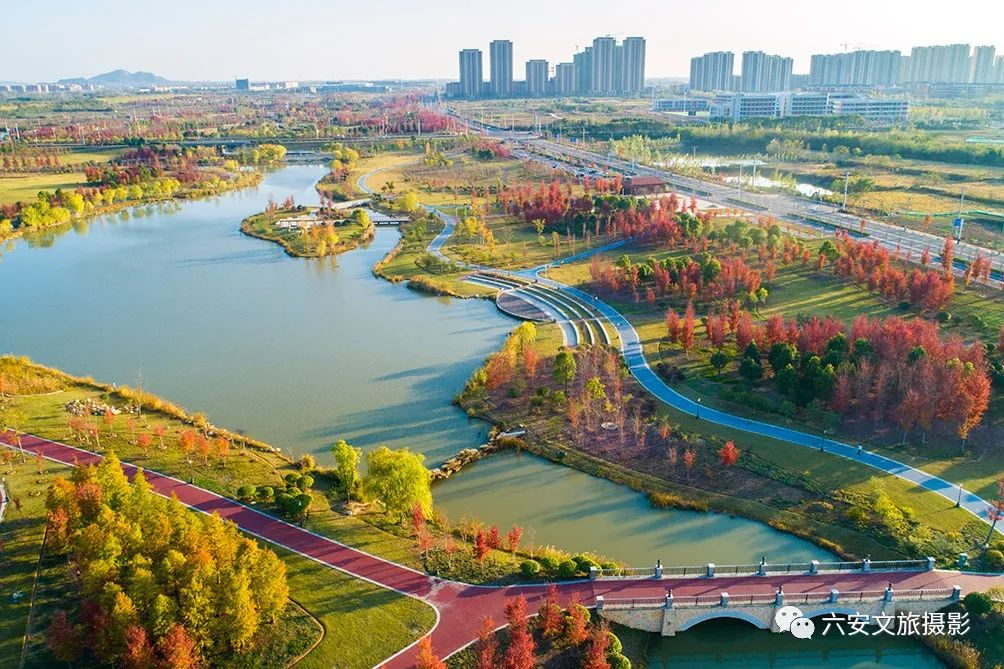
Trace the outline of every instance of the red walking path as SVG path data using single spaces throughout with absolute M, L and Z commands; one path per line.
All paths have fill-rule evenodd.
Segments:
M 432 634 L 433 649 L 441 656 L 452 654 L 476 639 L 484 616 L 490 616 L 500 625 L 505 622 L 504 607 L 507 598 L 522 594 L 526 596 L 532 613 L 545 594 L 545 585 L 500 587 L 476 586 L 440 579 L 352 548 L 191 484 L 148 470 L 143 471 L 154 491 L 165 496 L 175 495 L 185 506 L 207 513 L 216 513 L 248 533 L 353 576 L 425 602 L 437 611 L 437 622 Z M 940 589 L 960 585 L 964 593 L 1004 585 L 1004 576 L 973 574 L 935 570 L 920 572 L 894 572 L 805 574 L 700 578 L 629 579 L 564 582 L 557 585 L 563 605 L 576 592 L 585 606 L 592 606 L 600 595 L 608 599 L 662 597 L 670 587 L 676 597 L 718 594 L 724 590 L 732 595 L 774 593 L 779 585 L 789 594 L 813 592 L 829 593 L 832 588 L 844 592 L 883 590 L 891 582 L 895 590 Z M 102 456 L 75 447 L 25 434 L 21 444 L 25 450 L 68 465 L 98 463 Z M 414 666 L 414 652 L 410 646 L 378 665 L 390 669 L 408 669 Z M 135 465 L 122 464 L 129 477 L 136 471 Z

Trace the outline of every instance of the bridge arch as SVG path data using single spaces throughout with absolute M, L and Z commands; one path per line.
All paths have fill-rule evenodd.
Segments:
M 803 617 L 812 619 L 831 614 L 845 616 L 849 616 L 859 614 L 861 610 L 846 606 L 833 605 L 833 606 L 810 610 L 803 609 Z
M 719 608 L 689 619 L 678 627 L 678 631 L 685 631 L 701 623 L 717 619 L 735 619 L 743 621 L 761 629 L 769 629 L 770 625 L 752 614 L 740 610 L 724 608 Z

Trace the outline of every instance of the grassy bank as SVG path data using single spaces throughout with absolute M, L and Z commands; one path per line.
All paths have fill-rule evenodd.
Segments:
M 240 666 L 281 667 L 316 644 L 303 661 L 303 666 L 369 667 L 417 638 L 431 627 L 435 614 L 425 604 L 366 583 L 296 555 L 279 550 L 288 567 L 290 596 L 306 613 L 291 607 L 286 630 L 274 634 L 274 644 Z M 112 448 L 125 461 L 194 482 L 217 493 L 235 497 L 238 486 L 250 482 L 281 486 L 283 475 L 301 470 L 266 444 L 207 425 L 205 418 L 147 394 L 142 394 L 143 415 L 123 413 L 99 428 L 100 451 Z M 96 402 L 123 408 L 140 397 L 136 391 L 121 387 L 117 389 L 9 357 L 0 357 L 0 374 L 7 397 L 25 417 L 21 430 L 74 444 L 64 407 L 69 401 Z M 50 465 L 44 477 L 33 474 L 34 460 L 23 466 L 15 462 L 6 475 L 14 494 L 21 499 L 22 512 L 9 514 L 0 527 L 7 544 L 3 554 L 14 567 L 3 570 L 4 592 L 30 591 L 45 525 L 44 492 L 57 467 Z M 383 531 L 365 521 L 338 513 L 325 495 L 307 523 L 310 529 L 374 553 L 416 567 L 421 563 L 410 539 Z M 5 604 L 0 615 L 0 666 L 13 666 L 3 658 L 20 657 L 20 641 L 27 613 L 27 599 L 15 604 Z M 233 449 L 225 457 L 184 454 L 177 446 L 181 433 L 196 428 L 228 440 Z M 68 573 L 62 565 L 47 565 L 42 572 L 40 619 L 60 607 Z M 32 657 L 44 657 L 43 636 L 37 637 Z M 371 642 L 356 645 L 349 641 L 365 633 Z M 138 434 L 157 435 L 144 447 Z M 45 627 L 32 624 L 33 635 L 44 635 Z M 329 483 L 319 474 L 317 487 L 324 490 Z
M 331 256 L 353 249 L 371 240 L 374 234 L 374 225 L 367 219 L 363 224 L 350 219 L 333 221 L 326 225 L 317 225 L 311 228 L 287 228 L 277 227 L 277 223 L 285 219 L 311 216 L 317 213 L 317 208 L 301 206 L 256 214 L 242 220 L 240 228 L 241 232 L 249 236 L 279 244 L 289 256 L 311 258 Z
M 527 448 L 538 455 L 646 493 L 654 505 L 716 511 L 750 518 L 809 540 L 845 558 L 895 558 L 933 555 L 945 566 L 951 565 L 962 550 L 983 561 L 986 525 L 942 497 L 903 480 L 829 454 L 709 424 L 653 401 L 634 379 L 621 372 L 622 389 L 614 391 L 616 374 L 594 376 L 586 392 L 609 392 L 601 418 L 568 417 L 580 412 L 583 380 L 577 377 L 564 389 L 552 379 L 553 348 L 540 349 L 538 366 L 531 378 L 516 368 L 514 376 L 504 377 L 496 359 L 474 374 L 458 401 L 470 413 L 506 428 L 521 424 L 527 428 Z M 598 428 L 599 420 L 616 421 L 618 401 L 614 392 L 626 398 L 622 414 L 636 417 L 625 420 L 619 437 L 615 428 Z M 721 449 L 728 440 L 738 446 L 739 456 L 731 466 L 721 463 Z M 580 369 L 600 370 L 605 363 L 590 360 L 592 353 L 580 350 L 576 355 Z M 695 457 L 684 469 L 687 451 Z M 491 377 L 506 379 L 492 387 Z M 642 397 L 642 406 L 631 403 Z

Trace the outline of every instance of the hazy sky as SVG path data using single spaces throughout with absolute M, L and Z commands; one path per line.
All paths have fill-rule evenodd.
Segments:
M 147 0 L 17 0 L 3 3 L 3 38 L 0 42 L 0 80 L 45 81 L 74 76 L 89 76 L 117 68 L 151 71 L 176 80 L 222 80 L 245 76 L 255 79 L 457 78 L 457 51 L 464 46 L 486 49 L 490 39 L 502 38 L 514 41 L 515 76 L 522 79 L 524 60 L 544 57 L 552 63 L 569 60 L 576 46 L 586 45 L 598 34 L 647 37 L 647 77 L 689 74 L 689 57 L 712 50 L 763 50 L 795 57 L 795 72 L 807 72 L 811 53 L 841 52 L 845 47 L 908 49 L 915 45 L 958 43 L 993 44 L 1004 51 L 1004 0 L 750 0 L 627 0 L 461 0 L 357 0 L 174 0 L 154 3 Z

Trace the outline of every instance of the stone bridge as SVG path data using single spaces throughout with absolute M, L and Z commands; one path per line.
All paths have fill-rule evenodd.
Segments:
M 807 619 L 827 615 L 892 616 L 899 612 L 917 613 L 934 612 L 961 598 L 961 588 L 914 590 L 897 592 L 890 586 L 884 590 L 874 591 L 842 592 L 833 589 L 828 593 L 802 593 L 787 595 L 780 589 L 774 593 L 731 595 L 723 590 L 715 595 L 674 597 L 671 592 L 661 599 L 606 599 L 601 596 L 597 598 L 596 611 L 604 618 L 631 628 L 672 636 L 711 619 L 728 618 L 743 620 L 759 628 L 779 632 L 774 620 L 777 609 L 790 605 L 798 607 Z

